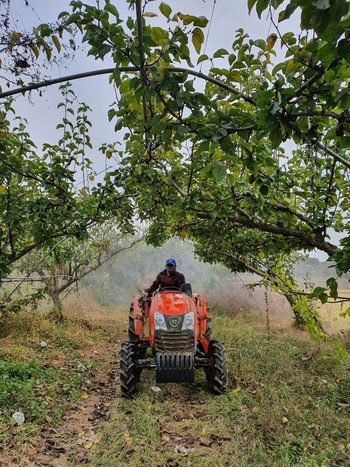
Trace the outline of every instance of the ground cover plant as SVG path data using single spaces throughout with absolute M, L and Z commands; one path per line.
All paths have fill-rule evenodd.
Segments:
M 324 330 L 312 305 L 295 280 L 293 267 L 300 252 L 321 251 L 335 266 L 323 283 L 312 291 L 312 298 L 325 302 L 331 299 L 342 300 L 347 311 L 348 297 L 338 296 L 339 280 L 350 269 L 349 214 L 349 148 L 350 126 L 348 87 L 349 71 L 349 0 L 296 1 L 289 3 L 284 0 L 249 0 L 244 3 L 253 21 L 261 22 L 251 37 L 241 28 L 227 27 L 218 44 L 211 44 L 214 10 L 208 18 L 202 14 L 205 2 L 199 0 L 176 7 L 170 2 L 140 0 L 121 2 L 63 2 L 58 18 L 47 18 L 40 24 L 23 24 L 10 0 L 3 0 L 0 10 L 5 22 L 2 41 L 4 47 L 3 79 L 0 85 L 1 145 L 0 196 L 1 229 L 0 278 L 10 283 L 16 270 L 22 269 L 29 281 L 35 272 L 44 284 L 25 300 L 34 305 L 47 294 L 58 305 L 61 293 L 104 259 L 93 229 L 106 230 L 106 221 L 122 234 L 139 232 L 140 223 L 149 225 L 146 241 L 157 247 L 174 236 L 193 242 L 196 255 L 206 262 L 223 264 L 233 272 L 258 274 L 264 286 L 285 295 L 299 324 L 320 336 Z M 60 103 L 55 102 L 61 116 L 49 129 L 58 133 L 54 143 L 34 141 L 19 105 L 23 93 L 62 83 Z M 101 141 L 97 150 L 92 146 L 95 117 L 89 103 L 79 102 L 80 80 L 94 75 L 105 77 L 98 87 L 102 93 L 114 85 L 113 100 L 106 110 L 112 141 Z M 39 81 L 38 67 L 56 63 L 60 51 L 83 50 L 87 73 Z M 12 293 L 2 299 L 2 305 L 17 309 L 25 303 L 23 299 L 16 304 Z M 92 159 L 106 162 L 102 172 L 93 164 Z M 103 251 L 110 257 L 109 238 Z M 88 255 L 84 250 L 87 244 L 93 247 Z M 33 8 L 25 2 L 24 13 Z M 227 11 L 234 4 L 226 0 Z M 39 18 L 39 5 L 33 13 Z M 77 252 L 84 253 L 77 263 Z
M 223 313 L 213 319 L 215 334 L 225 341 L 230 364 L 230 383 L 227 392 L 222 397 L 214 397 L 207 393 L 204 374 L 199 376 L 194 386 L 163 385 L 160 392 L 154 392 L 154 375 L 144 375 L 139 394 L 133 401 L 122 400 L 115 405 L 110 422 L 103 427 L 101 440 L 90 463 L 94 466 L 110 466 L 113 458 L 120 466 L 139 466 L 147 464 L 155 466 L 240 466 L 244 465 L 277 466 L 297 465 L 302 466 L 348 465 L 350 444 L 349 415 L 349 398 L 350 380 L 347 367 L 348 355 L 330 344 L 321 344 L 310 341 L 306 335 L 290 330 L 272 331 L 269 336 L 262 322 L 258 323 L 256 315 L 240 316 L 233 317 Z
M 66 466 L 82 463 L 92 466 L 139 466 L 147 464 L 154 466 L 235 466 L 248 465 L 271 466 L 326 466 L 348 465 L 350 461 L 349 395 L 350 389 L 349 361 L 350 335 L 344 329 L 339 341 L 316 342 L 305 332 L 279 322 L 266 323 L 266 317 L 250 311 L 212 310 L 214 335 L 225 342 L 229 364 L 229 387 L 222 396 L 216 397 L 208 393 L 204 372 L 197 372 L 194 385 L 181 384 L 160 385 L 158 391 L 153 372 L 143 372 L 136 397 L 131 400 L 120 399 L 118 363 L 120 345 L 127 335 L 126 309 L 103 309 L 85 296 L 69 308 L 70 319 L 60 323 L 34 315 L 14 317 L 6 336 L 0 340 L 1 410 L 1 437 L 0 460 L 5 465 L 39 466 L 43 465 Z M 14 424 L 10 416 L 21 408 L 27 420 L 21 425 Z M 39 347 L 42 340 L 47 342 L 47 348 Z M 84 371 L 77 370 L 79 365 L 84 365 Z
M 23 312 L 8 317 L 2 328 L 2 334 L 0 340 L 0 460 L 6 465 L 49 465 L 52 459 L 65 453 L 67 441 L 63 441 L 63 435 L 59 434 L 60 426 L 64 425 L 63 431 L 69 440 L 70 430 L 65 424 L 65 419 L 69 420 L 76 431 L 79 424 L 79 410 L 89 410 L 91 406 L 97 410 L 99 398 L 89 398 L 89 392 L 94 392 L 95 383 L 100 384 L 103 375 L 108 375 L 110 362 L 113 357 L 113 330 L 108 328 L 108 320 L 100 321 L 101 311 L 98 306 L 94 305 L 96 316 L 90 317 L 89 321 L 82 319 L 79 310 L 71 309 L 72 315 L 61 322 L 56 322 L 54 313 L 43 314 Z M 16 423 L 12 416 L 17 412 L 24 414 L 24 422 Z M 85 296 L 85 315 L 88 309 L 88 301 Z M 91 420 L 101 416 L 90 414 Z M 99 356 L 100 348 L 106 353 Z

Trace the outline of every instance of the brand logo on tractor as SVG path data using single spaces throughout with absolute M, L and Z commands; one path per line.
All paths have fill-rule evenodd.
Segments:
M 179 319 L 175 317 L 171 317 L 173 318 L 170 318 L 170 325 L 174 328 L 178 327 L 179 323 Z

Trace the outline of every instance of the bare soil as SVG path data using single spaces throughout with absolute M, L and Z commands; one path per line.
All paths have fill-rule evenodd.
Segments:
M 91 454 L 98 441 L 98 430 L 102 423 L 109 419 L 111 410 L 114 404 L 118 404 L 119 394 L 119 349 L 125 326 L 125 315 L 117 310 L 105 310 L 90 300 L 81 301 L 78 297 L 65 306 L 70 310 L 69 318 L 79 323 L 82 329 L 98 329 L 110 336 L 102 342 L 96 341 L 78 351 L 84 361 L 93 363 L 97 368 L 78 402 L 66 402 L 64 414 L 59 426 L 50 427 L 50 417 L 47 417 L 47 423 L 39 433 L 33 433 L 30 439 L 19 442 L 20 433 L 20 427 L 14 427 L 11 432 L 12 438 L 5 448 L 0 448 L 0 467 L 37 467 L 42 466 L 63 467 L 88 463 Z M 0 339 L 0 348 L 9 348 L 13 343 L 13 337 L 9 336 L 4 339 Z M 59 354 L 53 354 L 54 364 L 69 365 L 69 361 L 63 360 Z

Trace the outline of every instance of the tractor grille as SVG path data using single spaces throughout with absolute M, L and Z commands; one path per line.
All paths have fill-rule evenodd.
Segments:
M 189 334 L 188 331 L 173 332 L 161 331 L 155 335 L 155 341 L 154 345 L 157 352 L 181 352 L 179 353 L 188 352 L 192 352 L 194 345 L 194 336 Z

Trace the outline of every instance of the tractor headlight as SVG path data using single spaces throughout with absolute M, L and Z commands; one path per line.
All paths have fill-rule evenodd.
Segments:
M 184 315 L 183 325 L 182 326 L 182 330 L 193 330 L 194 328 L 194 313 L 193 311 Z
M 163 314 L 159 312 L 155 312 L 154 314 L 155 330 L 167 330 L 167 327 L 165 319 Z

